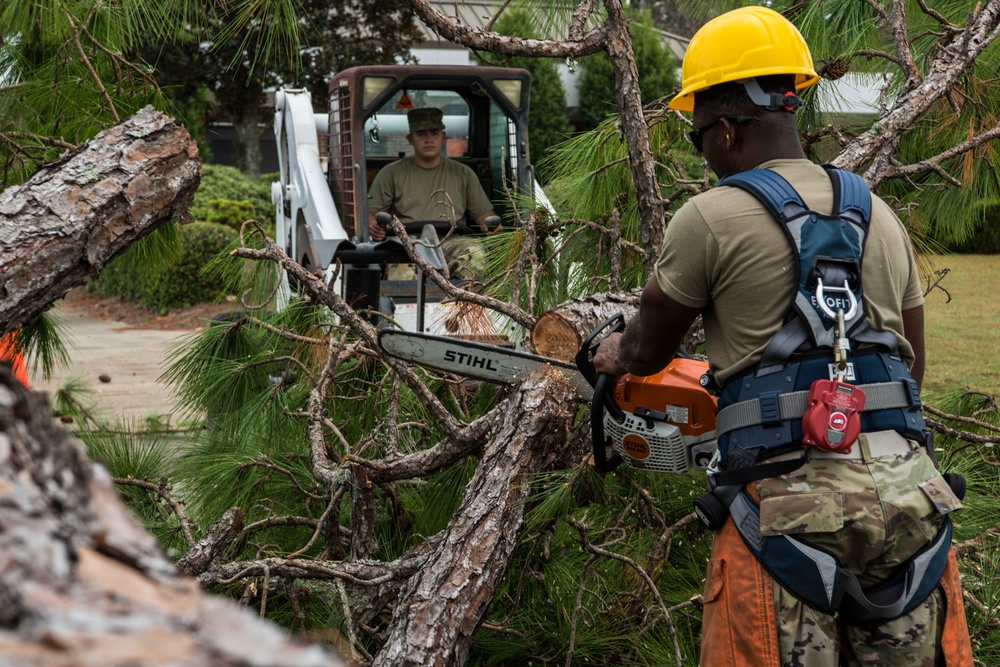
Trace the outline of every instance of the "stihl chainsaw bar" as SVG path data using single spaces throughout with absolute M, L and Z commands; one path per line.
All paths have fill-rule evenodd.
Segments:
M 554 368 L 564 372 L 580 396 L 589 400 L 593 394 L 593 389 L 574 364 L 511 349 L 465 340 L 397 330 L 387 329 L 379 332 L 379 345 L 388 355 L 420 366 L 489 382 L 508 385 L 519 383 L 531 373 L 548 368 Z

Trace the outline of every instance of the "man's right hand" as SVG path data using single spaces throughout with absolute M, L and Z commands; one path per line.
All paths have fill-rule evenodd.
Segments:
M 593 361 L 596 372 L 602 374 L 613 376 L 617 376 L 626 373 L 626 369 L 622 368 L 617 359 L 622 333 L 612 333 L 601 342 L 594 355 Z
M 371 239 L 376 242 L 381 241 L 387 237 L 387 229 L 392 220 L 392 216 L 387 212 L 382 211 L 373 215 L 369 215 L 369 234 Z

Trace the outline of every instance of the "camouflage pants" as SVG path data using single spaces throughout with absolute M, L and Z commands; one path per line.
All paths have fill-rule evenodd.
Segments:
M 480 243 L 478 243 L 474 237 L 453 235 L 442 241 L 442 250 L 445 256 L 451 278 L 463 280 L 482 280 L 486 269 L 486 255 Z
M 908 453 L 876 458 L 869 453 L 881 442 L 902 436 L 891 433 L 862 434 L 861 443 L 865 459 L 814 459 L 789 474 L 756 482 L 762 535 L 792 534 L 835 555 L 844 567 L 855 573 L 863 587 L 882 580 L 937 535 L 945 514 L 962 507 L 925 452 L 914 444 Z M 728 594 L 721 590 L 746 567 L 756 567 L 754 556 L 738 540 L 722 553 L 712 550 L 716 582 L 711 567 L 707 583 L 703 647 L 715 635 L 731 634 L 724 623 L 740 623 L 741 608 L 750 609 L 755 603 L 745 597 L 757 595 L 760 604 L 774 606 L 764 614 L 776 627 L 776 638 L 761 640 L 775 660 L 746 662 L 739 657 L 757 649 L 712 649 L 710 659 L 703 650 L 702 665 L 779 664 L 783 667 L 839 667 L 841 652 L 850 667 L 880 664 L 911 667 L 937 667 L 946 606 L 939 590 L 905 616 L 871 627 L 847 626 L 834 616 L 821 613 L 799 601 L 764 573 L 754 585 L 741 587 L 735 580 Z M 717 599 L 731 608 L 728 612 L 709 608 Z M 758 596 L 754 591 L 766 586 L 772 589 Z
M 452 234 L 441 242 L 441 249 L 448 267 L 450 278 L 462 280 L 482 280 L 486 267 L 486 255 L 480 243 L 476 241 L 474 237 Z M 390 264 L 387 269 L 387 280 L 416 280 L 416 268 L 411 264 Z

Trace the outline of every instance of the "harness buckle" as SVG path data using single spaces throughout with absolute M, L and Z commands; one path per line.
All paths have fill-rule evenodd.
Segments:
M 848 308 L 844 314 L 844 318 L 848 320 L 852 319 L 857 312 L 858 302 L 853 292 L 849 286 L 849 282 L 845 280 L 843 286 L 825 286 L 821 277 L 816 276 L 817 284 L 815 292 L 815 297 L 820 308 L 826 316 L 832 320 L 837 320 L 837 311 L 832 308 L 826 301 L 826 291 L 842 293 L 847 294 Z M 838 303 L 837 310 L 844 310 Z

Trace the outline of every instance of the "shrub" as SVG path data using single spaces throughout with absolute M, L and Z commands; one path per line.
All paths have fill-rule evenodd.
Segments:
M 648 103 L 675 90 L 678 84 L 675 58 L 656 29 L 648 12 L 644 11 L 632 14 L 628 29 L 633 43 L 633 50 L 638 74 L 643 105 Z M 610 58 L 604 51 L 583 58 L 579 61 L 581 70 L 579 86 L 579 112 L 584 130 L 595 128 L 609 115 L 617 114 L 615 83 Z
M 526 69 L 531 73 L 531 99 L 528 122 L 531 145 L 530 158 L 536 168 L 539 181 L 544 185 L 550 178 L 544 163 L 544 159 L 550 147 L 567 139 L 572 132 L 566 109 L 567 105 L 566 91 L 561 81 L 556 59 L 527 57 L 501 58 L 495 55 L 482 53 L 479 58 L 487 64 Z M 493 27 L 499 34 L 514 35 L 527 39 L 539 39 L 544 36 L 540 26 L 544 25 L 544 18 L 533 15 L 531 11 L 523 8 L 511 8 L 504 12 Z
M 179 227 L 179 245 L 176 261 L 152 261 L 140 264 L 125 256 L 110 263 L 92 285 L 93 289 L 105 297 L 120 296 L 123 300 L 137 303 L 147 309 L 163 313 L 172 309 L 187 307 L 196 303 L 215 300 L 225 295 L 219 283 L 201 275 L 201 270 L 211 259 L 230 248 L 236 242 L 237 232 L 227 226 L 213 223 L 197 222 Z
M 258 219 L 266 229 L 274 229 L 274 207 L 271 202 L 269 181 L 256 180 L 245 175 L 234 167 L 206 164 L 203 168 L 203 177 L 190 209 L 190 213 L 199 221 L 221 224 L 237 230 L 248 219 Z
M 946 244 L 951 251 L 962 254 L 1000 254 L 1000 205 L 993 205 L 984 207 L 982 219 L 968 238 L 960 242 L 951 241 Z

